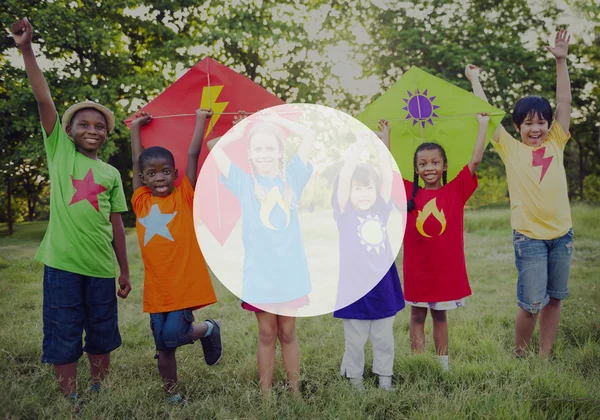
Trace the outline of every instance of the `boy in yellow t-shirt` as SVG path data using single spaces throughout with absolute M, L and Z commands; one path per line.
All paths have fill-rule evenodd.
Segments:
M 571 107 L 571 91 L 567 65 L 568 45 L 570 37 L 564 29 L 556 34 L 554 48 L 546 47 L 556 57 L 557 73 L 556 104 L 556 119 L 552 122 L 552 109 L 547 99 L 536 96 L 525 96 L 515 104 L 512 118 L 514 126 L 521 136 L 523 142 L 515 141 L 500 124 L 494 133 L 493 144 L 505 164 L 511 204 L 511 218 L 516 265 L 518 272 L 517 297 L 519 307 L 515 322 L 515 354 L 519 357 L 523 356 L 533 334 L 539 313 L 540 323 L 540 354 L 547 355 L 551 353 L 559 325 L 561 301 L 568 296 L 568 283 L 573 247 L 573 233 L 563 158 L 565 145 L 570 137 L 569 130 Z M 471 81 L 474 94 L 487 101 L 478 78 L 478 68 L 468 64 L 466 71 L 467 78 Z

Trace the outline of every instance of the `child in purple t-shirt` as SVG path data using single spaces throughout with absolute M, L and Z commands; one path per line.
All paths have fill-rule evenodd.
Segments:
M 380 121 L 379 126 L 381 141 L 372 141 L 369 133 L 361 133 L 350 156 L 344 164 L 333 192 L 332 202 L 340 236 L 339 296 L 344 290 L 374 278 L 382 278 L 365 296 L 353 303 L 334 312 L 334 317 L 343 319 L 345 342 L 345 348 L 340 373 L 349 379 L 356 388 L 363 390 L 364 347 L 369 336 L 373 346 L 373 372 L 378 375 L 380 388 L 390 390 L 393 372 L 394 350 L 393 324 L 396 313 L 404 308 L 405 302 L 386 227 L 392 208 L 391 196 L 393 173 L 388 149 L 390 128 L 387 122 Z M 369 144 L 374 144 L 379 164 L 379 172 L 371 165 L 358 163 L 361 154 Z M 365 221 L 369 222 L 369 229 L 364 229 Z

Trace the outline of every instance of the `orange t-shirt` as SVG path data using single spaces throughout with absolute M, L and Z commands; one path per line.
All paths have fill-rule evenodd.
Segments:
M 193 201 L 194 191 L 187 177 L 184 177 L 182 184 L 171 195 L 164 197 L 154 197 L 148 187 L 140 187 L 134 193 L 132 198 L 133 210 L 137 217 L 137 230 L 144 267 L 144 312 L 155 313 L 168 312 L 188 308 L 196 309 L 216 302 L 216 297 L 207 268 L 196 238 L 193 220 Z

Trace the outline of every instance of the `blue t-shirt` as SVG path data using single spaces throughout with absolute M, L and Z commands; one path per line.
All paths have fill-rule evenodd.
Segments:
M 313 172 L 312 164 L 305 165 L 296 154 L 286 168 L 286 180 L 293 192 L 293 199 L 289 206 L 285 201 L 285 187 L 283 179 L 279 176 L 271 177 L 256 175 L 256 181 L 264 190 L 267 198 L 261 203 L 255 196 L 255 180 L 232 162 L 230 166 L 228 177 L 221 176 L 221 181 L 240 201 L 242 216 L 242 239 L 245 251 L 243 274 L 243 283 L 242 300 L 252 304 L 266 304 L 288 302 L 308 295 L 311 291 L 311 286 L 306 257 L 299 224 L 297 204 L 307 183 Z
M 334 214 L 340 235 L 339 244 L 340 265 L 339 270 L 338 299 L 343 296 L 344 291 L 355 290 L 358 285 L 363 285 L 365 279 L 382 278 L 365 296 L 353 303 L 334 312 L 335 318 L 371 320 L 386 318 L 394 315 L 406 306 L 387 231 L 387 225 L 393 205 L 391 199 L 387 204 L 379 195 L 371 208 L 365 211 L 358 210 L 353 207 L 349 199 L 343 213 L 340 212 L 337 195 L 334 191 L 333 200 Z

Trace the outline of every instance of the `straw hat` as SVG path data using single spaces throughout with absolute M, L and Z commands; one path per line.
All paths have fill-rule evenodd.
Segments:
M 68 108 L 64 114 L 62 120 L 62 126 L 65 127 L 70 124 L 72 118 L 75 113 L 83 109 L 91 108 L 95 109 L 104 115 L 106 119 L 108 126 L 108 133 L 110 134 L 113 130 L 115 126 L 114 114 L 109 109 L 104 106 L 92 101 L 86 100 L 86 101 L 75 104 Z

